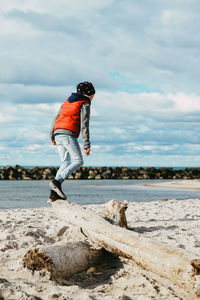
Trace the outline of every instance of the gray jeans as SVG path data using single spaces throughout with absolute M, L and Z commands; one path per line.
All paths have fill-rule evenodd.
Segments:
M 64 135 L 60 134 L 55 136 L 55 139 L 59 154 L 61 161 L 61 165 L 56 175 L 55 179 L 62 183 L 72 172 L 76 170 L 83 165 L 84 162 L 83 159 L 79 143 L 78 142 L 76 137 L 74 136 L 63 134 Z

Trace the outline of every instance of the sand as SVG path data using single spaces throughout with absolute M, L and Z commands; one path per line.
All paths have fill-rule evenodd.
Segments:
M 64 286 L 50 280 L 48 274 L 44 273 L 42 278 L 37 271 L 33 274 L 28 270 L 24 269 L 22 265 L 22 260 L 25 253 L 30 249 L 43 245 L 50 245 L 65 238 L 61 233 L 61 230 L 66 224 L 57 219 L 51 208 L 46 208 L 29 209 L 0 210 L 0 299 L 21 300 L 56 299 L 61 300 L 112 299 L 126 300 L 135 299 L 139 300 L 154 299 L 190 299 L 192 298 L 177 286 L 169 281 L 141 268 L 131 261 L 124 258 L 117 258 L 103 263 L 91 273 L 86 271 L 80 273 L 67 280 Z M 174 200 L 144 203 L 129 203 L 126 215 L 127 215 L 128 227 L 144 236 L 157 240 L 163 243 L 180 249 L 194 258 L 200 258 L 200 208 L 199 210 L 200 199 Z M 88 207 L 102 215 L 104 212 L 104 205 L 89 205 Z
M 200 190 L 200 180 L 198 179 L 194 180 L 178 180 L 166 181 L 166 182 L 162 180 L 160 183 L 158 181 L 157 183 L 145 184 L 145 186 L 157 187 L 164 188 L 168 188 L 185 189 Z

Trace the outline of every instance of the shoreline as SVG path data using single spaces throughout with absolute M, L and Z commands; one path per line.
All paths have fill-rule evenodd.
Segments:
M 181 180 L 179 181 L 174 181 L 158 183 L 144 184 L 144 186 L 154 187 L 165 188 L 185 189 L 190 190 L 200 190 L 200 180 Z
M 41 245 L 51 245 L 56 242 L 66 240 L 74 242 L 74 238 L 67 230 L 64 235 L 59 234 L 66 223 L 57 219 L 50 207 L 37 208 L 0 210 L 0 268 L 1 272 L 0 281 L 0 296 L 6 299 L 34 299 L 51 300 L 56 299 L 61 300 L 65 299 L 74 300 L 90 299 L 101 300 L 112 300 L 133 299 L 137 300 L 146 299 L 163 299 L 167 300 L 184 299 L 191 299 L 190 295 L 187 294 L 177 286 L 153 273 L 143 269 L 128 259 L 122 258 L 117 259 L 114 265 L 104 265 L 99 267 L 97 271 L 89 274 L 85 271 L 80 273 L 66 281 L 66 285 L 61 285 L 49 279 L 47 275 L 40 277 L 37 271 L 33 274 L 29 271 L 23 268 L 21 262 L 24 255 L 28 250 Z M 164 244 L 173 246 L 195 258 L 199 258 L 200 238 L 199 239 L 200 223 L 200 216 L 199 207 L 200 199 L 194 199 L 180 200 L 172 199 L 174 200 L 147 202 L 129 202 L 126 214 L 129 230 L 133 230 L 142 236 L 156 240 Z M 104 204 L 84 205 L 102 216 L 105 213 Z

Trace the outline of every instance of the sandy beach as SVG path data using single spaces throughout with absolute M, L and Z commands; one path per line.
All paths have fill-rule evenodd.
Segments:
M 183 189 L 200 190 L 200 180 L 198 179 L 194 180 L 178 180 L 166 181 L 168 182 L 163 181 L 160 183 L 145 184 L 145 186 L 157 187 L 164 188 L 168 188 Z
M 122 258 L 117 258 L 113 261 L 102 262 L 100 266 L 96 267 L 92 273 L 85 271 L 75 275 L 69 279 L 62 285 L 50 280 L 48 274 L 44 273 L 42 278 L 37 271 L 33 274 L 22 267 L 22 260 L 26 252 L 30 249 L 38 247 L 41 245 L 51 245 L 58 241 L 66 239 L 67 232 L 62 235 L 60 230 L 67 224 L 56 218 L 51 207 L 48 208 L 3 210 L 0 211 L 0 299 L 17 300 L 36 300 L 40 299 L 79 300 L 94 299 L 92 300 L 109 299 L 129 300 L 132 299 L 142 300 L 153 299 L 191 299 L 190 295 L 171 282 L 153 273 L 143 269 L 128 259 Z M 178 200 L 175 199 L 166 201 L 144 203 L 129 203 L 126 215 L 128 223 L 128 228 L 144 236 L 178 248 L 185 253 L 189 254 L 196 258 L 200 258 L 200 211 L 199 209 L 200 199 Z M 99 214 L 104 216 L 104 205 L 88 205 L 87 207 L 93 210 Z M 190 183 L 183 182 L 186 185 Z

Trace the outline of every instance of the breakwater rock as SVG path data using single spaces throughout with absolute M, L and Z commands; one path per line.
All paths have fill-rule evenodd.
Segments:
M 156 168 L 152 167 L 148 168 L 142 168 L 142 167 L 135 169 L 124 167 L 82 167 L 68 177 L 68 179 L 93 179 L 97 180 L 102 179 L 138 179 L 142 180 L 147 179 L 200 179 L 200 168 L 188 168 L 176 170 L 172 168 Z M 14 167 L 8 166 L 4 166 L 0 171 L 0 180 L 49 180 L 54 178 L 58 169 L 54 167 L 35 167 L 31 169 L 24 168 L 18 165 Z

